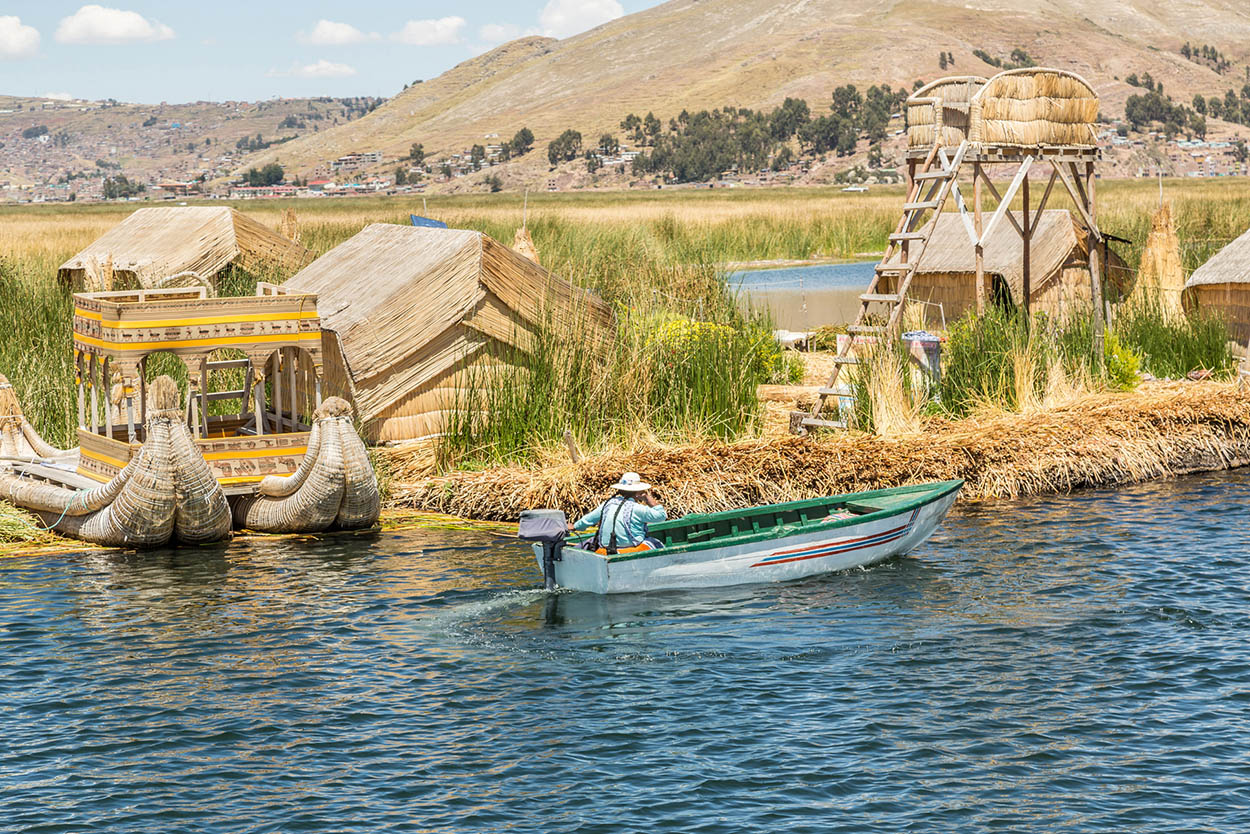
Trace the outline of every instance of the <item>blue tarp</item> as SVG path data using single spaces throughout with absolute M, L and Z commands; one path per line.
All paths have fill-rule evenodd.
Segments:
M 412 225 L 416 227 L 444 228 L 448 228 L 446 223 L 444 222 L 412 214 L 410 216 Z

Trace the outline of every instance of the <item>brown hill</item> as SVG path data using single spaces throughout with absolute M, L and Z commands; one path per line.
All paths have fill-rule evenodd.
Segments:
M 626 113 L 653 111 L 665 120 L 681 110 L 726 106 L 772 107 L 788 96 L 803 97 L 818 108 L 838 83 L 906 85 L 948 74 L 991 74 L 997 70 L 974 55 L 974 49 L 1003 58 L 1019 47 L 1040 64 L 1073 70 L 1086 76 L 1104 98 L 1104 112 L 1117 115 L 1134 89 L 1119 79 L 1149 71 L 1179 101 L 1241 88 L 1250 51 L 1250 4 L 1235 0 L 879 0 L 674 0 L 564 40 L 534 37 L 517 40 L 456 66 L 437 78 L 413 86 L 361 120 L 300 139 L 248 159 L 248 165 L 275 160 L 302 172 L 350 151 L 379 150 L 393 159 L 403 155 L 414 141 L 423 143 L 428 153 L 459 151 L 493 133 L 505 140 L 523 125 L 534 131 L 539 149 L 569 126 L 591 137 L 602 131 L 613 131 Z M 1179 54 L 1184 42 L 1215 45 L 1233 63 L 1223 74 Z M 939 52 L 951 52 L 956 64 L 948 72 L 939 69 Z M 529 165 L 539 168 L 541 152 L 529 155 Z

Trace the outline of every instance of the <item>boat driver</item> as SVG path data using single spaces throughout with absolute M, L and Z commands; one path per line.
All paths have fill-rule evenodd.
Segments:
M 599 528 L 586 547 L 611 556 L 620 552 L 634 552 L 657 549 L 663 544 L 647 535 L 647 525 L 667 520 L 666 510 L 656 499 L 649 484 L 643 482 L 637 473 L 627 471 L 613 487 L 617 493 L 569 527 L 573 531 L 583 531 L 596 524 Z

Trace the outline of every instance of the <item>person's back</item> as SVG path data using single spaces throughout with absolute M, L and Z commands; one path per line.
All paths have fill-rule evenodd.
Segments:
M 578 532 L 598 524 L 598 531 L 593 541 L 594 548 L 612 554 L 621 550 L 652 549 L 662 546 L 659 541 L 648 537 L 647 525 L 668 519 L 666 510 L 655 498 L 649 485 L 643 482 L 636 473 L 626 473 L 615 486 L 617 493 L 571 526 Z

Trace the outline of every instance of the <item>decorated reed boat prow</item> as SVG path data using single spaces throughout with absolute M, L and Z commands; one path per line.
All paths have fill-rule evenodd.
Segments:
M 18 399 L 5 380 L 0 386 L 0 466 L 0 497 L 41 514 L 57 532 L 110 546 L 149 547 L 175 542 L 196 543 L 228 538 L 233 525 L 271 534 L 371 527 L 380 516 L 380 495 L 368 454 L 351 421 L 351 405 L 336 396 L 322 400 L 321 333 L 314 294 L 289 294 L 263 283 L 254 297 L 208 298 L 205 288 L 75 293 L 74 356 L 77 373 L 78 449 L 59 450 L 46 443 L 23 417 Z M 170 376 L 154 376 L 172 361 L 186 365 L 188 382 L 184 395 Z
M 721 586 L 791 580 L 873 564 L 906 553 L 927 540 L 952 506 L 964 481 L 955 480 L 762 506 L 710 514 L 695 514 L 648 525 L 646 547 L 603 547 L 606 534 L 571 536 L 564 514 L 557 510 L 534 510 L 522 514 L 519 536 L 532 543 L 549 590 L 559 587 L 603 594 Z

